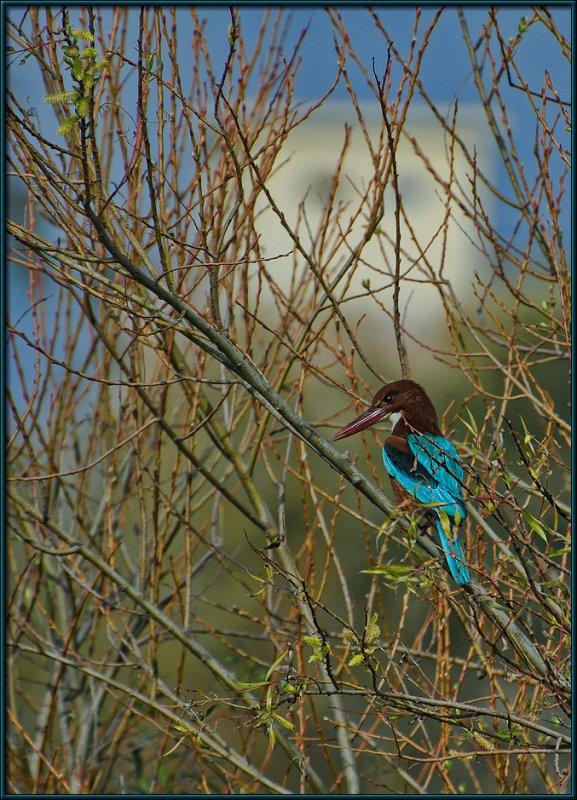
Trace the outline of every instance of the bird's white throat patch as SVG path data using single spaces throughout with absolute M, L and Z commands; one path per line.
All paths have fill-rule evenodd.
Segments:
M 393 412 L 389 414 L 389 420 L 390 418 L 392 428 L 394 428 L 397 423 L 401 418 L 402 416 L 402 412 Z

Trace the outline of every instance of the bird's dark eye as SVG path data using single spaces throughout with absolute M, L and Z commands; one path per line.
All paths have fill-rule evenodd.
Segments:
M 393 397 L 391 394 L 387 394 L 384 399 L 385 403 L 388 404 L 392 403 L 393 399 Z

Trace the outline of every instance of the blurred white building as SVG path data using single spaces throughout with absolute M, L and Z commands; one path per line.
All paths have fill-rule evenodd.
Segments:
M 350 139 L 335 200 L 335 209 L 340 202 L 347 207 L 341 216 L 341 226 L 347 227 L 374 172 L 370 152 L 351 104 L 334 103 L 321 109 L 291 132 L 282 152 L 283 164 L 267 183 L 275 201 L 294 229 L 300 217 L 299 236 L 305 250 L 318 254 L 320 245 L 319 226 L 323 217 L 345 137 L 345 123 L 351 127 Z M 438 290 L 425 282 L 429 273 L 418 253 L 421 246 L 438 276 L 443 250 L 442 227 L 446 212 L 446 196 L 407 137 L 403 134 L 397 152 L 397 165 L 403 206 L 420 246 L 412 242 L 408 225 L 402 224 L 402 280 L 400 298 L 405 324 L 409 331 L 433 344 L 446 341 L 446 326 Z M 392 324 L 377 303 L 392 311 L 391 271 L 394 267 L 394 247 L 381 235 L 374 235 L 363 250 L 361 261 L 353 272 L 345 276 L 334 291 L 338 298 L 346 285 L 346 297 L 357 298 L 343 304 L 342 309 L 353 326 L 363 317 L 358 339 L 369 351 L 386 340 L 392 342 Z M 447 231 L 443 277 L 449 280 L 459 297 L 468 305 L 474 301 L 471 286 L 474 271 L 483 272 L 483 257 L 468 238 L 475 240 L 474 228 L 458 205 L 453 201 Z M 450 172 L 449 138 L 428 108 L 422 107 L 409 114 L 404 131 L 417 142 L 431 168 L 448 180 Z M 457 132 L 485 175 L 491 179 L 492 151 L 482 108 L 461 106 L 457 118 Z M 263 198 L 259 226 L 262 247 L 268 257 L 294 250 L 294 244 Z M 351 225 L 347 241 L 328 261 L 329 246 L 319 258 L 327 284 L 333 279 L 363 235 L 367 224 L 366 215 L 360 214 Z M 472 169 L 458 147 L 454 148 L 455 189 L 457 196 L 471 196 Z M 268 270 L 282 291 L 288 294 L 293 278 L 293 261 L 288 257 L 268 262 Z M 382 121 L 380 108 L 374 103 L 361 106 L 368 134 L 374 147 L 378 147 Z M 379 230 L 395 236 L 395 199 L 390 185 L 385 193 L 385 211 Z M 303 281 L 311 273 L 304 258 L 297 255 L 297 273 Z M 367 280 L 371 290 L 380 289 L 373 297 L 367 296 Z M 480 196 L 486 201 L 486 194 L 478 180 Z M 262 299 L 258 311 L 264 312 Z

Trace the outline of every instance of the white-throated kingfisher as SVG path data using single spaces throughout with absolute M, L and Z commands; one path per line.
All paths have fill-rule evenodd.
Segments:
M 398 503 L 430 509 L 427 515 L 429 522 L 435 522 L 451 575 L 460 586 L 471 582 L 458 534 L 460 524 L 467 514 L 463 501 L 463 468 L 455 447 L 440 431 L 434 406 L 423 388 L 412 380 L 402 379 L 385 385 L 375 395 L 369 409 L 340 430 L 332 439 L 340 440 L 366 429 L 388 416 L 392 419 L 393 428 L 382 447 L 382 456 Z

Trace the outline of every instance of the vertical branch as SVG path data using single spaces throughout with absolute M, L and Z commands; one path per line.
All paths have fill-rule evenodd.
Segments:
M 379 101 L 384 122 L 386 128 L 388 145 L 392 167 L 392 185 L 395 197 L 395 228 L 394 257 L 393 320 L 397 352 L 399 359 L 402 377 L 406 378 L 410 377 L 406 348 L 403 339 L 403 326 L 400 308 L 401 260 L 401 199 L 396 154 L 396 148 L 400 137 L 394 138 L 387 110 L 387 94 L 386 90 L 387 84 L 390 80 L 391 68 L 391 44 L 387 52 L 387 61 L 385 71 L 382 80 L 377 77 L 374 59 L 372 63 L 373 73 L 377 85 Z

